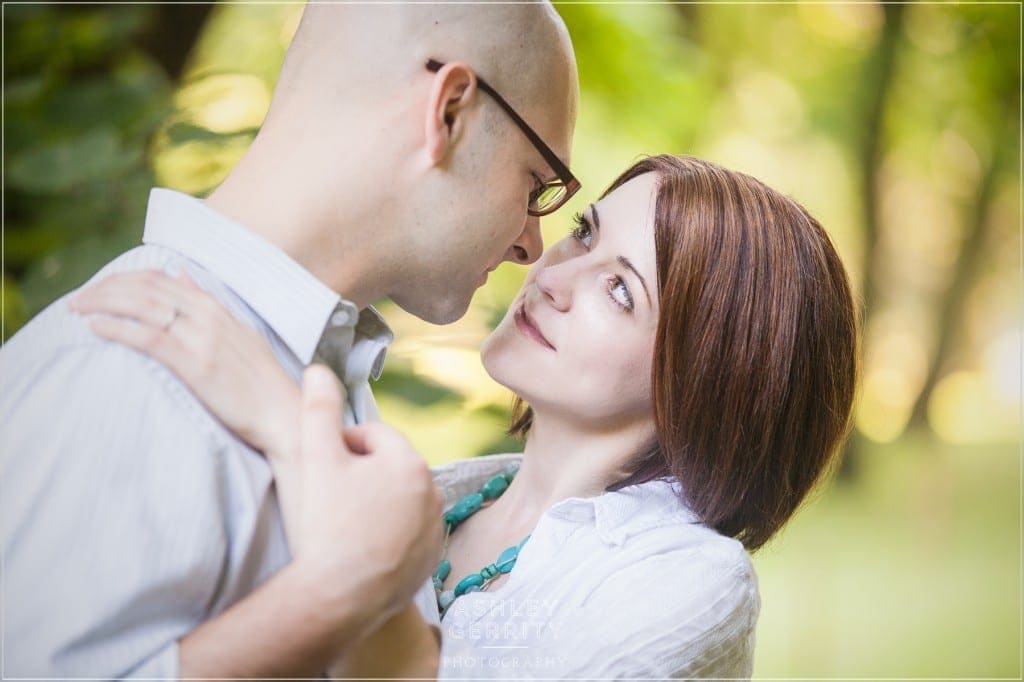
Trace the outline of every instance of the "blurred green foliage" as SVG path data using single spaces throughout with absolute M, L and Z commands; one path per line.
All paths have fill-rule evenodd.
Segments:
M 853 451 L 857 476 L 819 496 L 757 559 L 764 602 L 755 673 L 773 677 L 1020 676 L 1020 465 L 1013 443 L 1020 439 L 1020 6 L 1003 4 L 559 4 L 574 42 L 581 79 L 581 102 L 572 165 L 585 187 L 567 208 L 543 222 L 547 244 L 566 234 L 571 212 L 583 208 L 625 167 L 647 152 L 691 153 L 752 174 L 798 199 L 821 219 L 837 244 L 863 301 L 865 339 L 862 386 Z M 140 239 L 148 188 L 156 183 L 204 196 L 239 159 L 263 119 L 285 50 L 302 12 L 298 5 L 4 5 L 4 219 L 3 334 L 8 337 L 38 311 Z M 380 306 L 397 331 L 387 368 L 376 389 L 384 416 L 405 430 L 432 462 L 518 447 L 503 435 L 511 399 L 481 368 L 477 350 L 523 281 L 524 270 L 507 265 L 495 271 L 464 319 L 443 329 L 424 324 L 385 301 Z
M 169 112 L 173 84 L 164 72 L 137 44 L 153 14 L 146 6 L 86 11 L 48 6 L 4 7 L 4 289 L 3 310 L 5 333 L 10 334 L 42 307 L 86 279 L 107 260 L 137 243 L 153 175 L 146 151 L 151 138 Z

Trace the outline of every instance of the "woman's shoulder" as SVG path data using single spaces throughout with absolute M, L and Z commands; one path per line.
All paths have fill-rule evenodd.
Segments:
M 670 603 L 681 603 L 680 597 L 715 600 L 721 592 L 743 591 L 757 595 L 757 578 L 748 553 L 742 543 L 705 525 L 683 500 L 678 483 L 670 479 L 659 479 L 609 492 L 590 498 L 571 498 L 552 507 L 545 515 L 550 521 L 539 524 L 522 557 L 543 558 L 544 565 L 557 564 L 560 570 L 571 571 L 576 563 L 588 565 L 587 578 L 579 583 L 577 592 L 584 601 L 599 593 L 632 595 L 633 604 L 642 609 L 647 601 L 675 595 Z
M 750 558 L 742 543 L 702 524 L 679 497 L 679 488 L 670 481 L 650 482 L 607 493 L 595 499 L 593 533 L 581 539 L 587 550 L 588 579 L 581 579 L 563 614 L 565 629 L 582 629 L 590 641 L 623 648 L 637 661 L 643 661 L 636 670 L 628 666 L 624 671 L 635 677 L 749 677 L 752 665 L 754 634 L 761 606 L 757 578 Z M 560 551 L 567 557 L 578 555 L 568 543 Z
M 431 467 L 430 469 L 435 483 L 445 496 L 445 507 L 449 506 L 462 497 L 477 491 L 488 479 L 499 473 L 516 470 L 522 458 L 522 453 L 505 453 L 480 456 L 456 460 Z
M 702 522 L 698 514 L 692 511 L 686 502 L 678 481 L 667 477 L 629 486 L 594 498 L 595 514 L 595 528 L 605 541 L 617 547 L 643 543 L 650 544 L 651 538 L 656 537 L 673 549 L 681 551 L 701 551 L 711 556 L 739 564 L 749 563 L 749 557 L 741 542 L 720 533 Z
M 593 586 L 595 592 L 616 600 L 615 595 L 631 594 L 631 604 L 620 605 L 629 610 L 652 608 L 667 609 L 684 616 L 702 605 L 733 605 L 717 612 L 727 620 L 750 622 L 756 618 L 760 604 L 757 577 L 749 554 L 740 541 L 724 535 L 702 523 L 683 501 L 678 483 L 669 479 L 659 479 L 605 494 L 595 499 L 594 532 L 601 541 L 595 545 L 609 567 L 600 583 Z

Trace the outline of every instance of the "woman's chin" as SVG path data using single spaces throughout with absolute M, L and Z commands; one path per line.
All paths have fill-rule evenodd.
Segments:
M 481 362 L 484 369 L 491 378 L 497 383 L 514 391 L 510 385 L 510 374 L 506 367 L 506 363 L 500 358 L 496 358 L 494 354 L 489 354 L 486 347 L 481 351 Z
M 484 369 L 495 382 L 512 391 L 518 395 L 522 395 L 521 390 L 525 388 L 523 379 L 529 377 L 532 368 L 528 366 L 524 359 L 506 339 L 501 336 L 499 327 L 485 340 L 481 349 L 481 362 Z

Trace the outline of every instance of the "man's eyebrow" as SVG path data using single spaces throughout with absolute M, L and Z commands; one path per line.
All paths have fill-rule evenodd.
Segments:
M 649 305 L 653 305 L 646 282 L 644 278 L 630 260 L 624 256 L 620 255 L 616 257 L 618 262 L 632 271 L 639 280 L 643 288 Z M 600 223 L 598 213 L 595 205 L 591 203 L 590 208 L 593 225 L 596 230 L 600 232 Z

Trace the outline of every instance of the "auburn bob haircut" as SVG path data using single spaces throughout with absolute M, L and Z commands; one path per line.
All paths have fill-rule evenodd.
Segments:
M 856 384 L 859 337 L 856 309 L 844 267 L 824 229 L 798 204 L 751 177 L 692 157 L 661 155 L 643 159 L 616 178 L 605 195 L 638 175 L 655 172 L 659 177 L 655 213 L 655 249 L 661 315 L 656 334 L 652 372 L 652 398 L 657 441 L 637 457 L 634 473 L 608 490 L 671 475 L 680 482 L 683 500 L 710 528 L 741 541 L 750 552 L 763 546 L 788 520 L 833 463 L 848 431 Z M 529 408 L 517 400 L 510 433 L 524 437 L 533 421 Z

